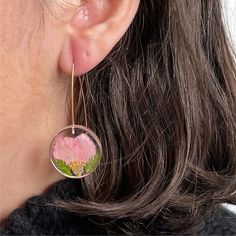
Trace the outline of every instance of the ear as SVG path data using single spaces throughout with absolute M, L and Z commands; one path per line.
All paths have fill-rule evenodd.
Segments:
M 121 38 L 127 30 L 133 19 L 137 11 L 139 4 L 139 0 L 85 0 L 85 2 L 76 10 L 67 26 L 66 34 L 66 39 L 63 47 L 61 50 L 59 61 L 60 67 L 64 73 L 70 73 L 72 63 L 75 63 L 75 75 L 81 75 L 89 71 L 101 62 L 107 55 Z

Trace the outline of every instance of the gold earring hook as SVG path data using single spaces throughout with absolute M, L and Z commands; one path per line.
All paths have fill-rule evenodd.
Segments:
M 72 134 L 75 134 L 75 130 L 74 128 L 75 122 L 74 107 L 74 62 L 72 65 L 71 80 L 71 103 L 72 115 L 71 113 L 72 117 Z
M 74 85 L 75 69 L 74 62 L 72 63 L 71 80 L 71 99 L 72 119 L 72 134 L 75 134 L 75 117 L 74 100 Z M 87 114 L 86 109 L 85 98 L 83 88 L 83 81 L 82 83 L 80 78 L 79 80 L 80 84 L 79 101 L 80 103 L 81 98 L 81 94 L 82 96 L 84 110 L 85 122 L 85 126 L 88 127 L 87 122 Z

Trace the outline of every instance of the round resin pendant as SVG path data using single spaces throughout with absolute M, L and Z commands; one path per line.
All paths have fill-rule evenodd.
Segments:
M 99 139 L 93 131 L 84 126 L 80 125 L 72 125 L 66 127 L 59 132 L 53 139 L 51 144 L 49 153 L 51 161 L 56 170 L 66 177 L 73 178 L 81 178 L 86 176 L 93 172 L 100 163 L 101 159 L 102 151 L 101 144 Z

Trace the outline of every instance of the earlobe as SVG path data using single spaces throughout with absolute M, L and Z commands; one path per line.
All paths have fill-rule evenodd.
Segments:
M 60 67 L 64 73 L 69 74 L 73 61 L 75 64 L 75 71 L 76 75 L 81 75 L 89 71 L 98 65 L 107 55 L 121 38 L 128 28 L 134 17 L 139 4 L 139 0 L 106 0 L 98 1 L 88 0 L 86 4 L 78 8 L 69 25 L 68 26 L 69 30 L 68 31 L 67 40 L 62 48 L 59 60 Z
M 98 40 L 91 40 L 90 37 L 86 37 L 85 35 L 81 36 L 82 35 L 78 35 L 74 36 L 71 36 L 71 37 L 62 49 L 61 51 L 60 58 L 60 66 L 62 70 L 63 71 L 67 74 L 71 74 L 71 66 L 73 62 L 75 65 L 75 73 L 76 75 L 80 75 L 84 74 L 92 69 L 102 61 L 109 52 L 108 51 L 108 45 L 103 45 L 106 43 L 103 43 L 97 39 Z M 110 44 L 109 48 L 112 48 L 112 44 Z
M 64 47 L 61 50 L 59 61 L 59 65 L 61 69 L 65 74 L 69 75 L 71 72 L 71 66 L 74 62 L 75 66 L 75 75 L 80 75 L 84 74 L 93 68 L 99 63 L 98 58 L 100 58 L 101 54 L 97 48 L 95 50 L 95 46 L 92 45 L 92 42 L 81 37 L 77 37 L 71 39 L 66 42 Z
M 85 73 L 87 72 L 98 65 L 104 58 L 106 56 L 106 52 L 102 44 L 100 43 L 96 40 L 91 40 L 90 38 L 86 37 L 76 37 L 71 40 L 71 46 L 72 54 L 75 65 L 75 72 L 80 75 Z

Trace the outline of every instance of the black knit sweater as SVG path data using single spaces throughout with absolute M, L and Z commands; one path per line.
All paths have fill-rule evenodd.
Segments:
M 83 217 L 78 214 L 73 213 L 51 206 L 45 205 L 45 202 L 50 202 L 55 196 L 65 200 L 72 199 L 72 198 L 81 194 L 81 186 L 77 180 L 67 179 L 54 184 L 46 194 L 39 196 L 35 196 L 27 200 L 24 208 L 20 208 L 13 211 L 8 220 L 1 229 L 1 235 L 96 235 L 101 234 L 105 235 L 116 234 L 140 235 L 161 234 L 163 233 L 155 231 L 154 228 L 150 229 L 147 229 L 144 224 L 137 223 L 131 219 L 122 219 L 110 221 L 110 223 L 101 223 L 98 217 L 90 216 Z M 236 235 L 236 215 L 220 206 L 196 234 L 197 235 Z M 118 229 L 123 229 L 123 231 L 118 231 L 114 228 L 119 225 Z

